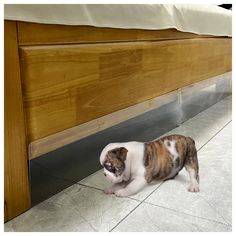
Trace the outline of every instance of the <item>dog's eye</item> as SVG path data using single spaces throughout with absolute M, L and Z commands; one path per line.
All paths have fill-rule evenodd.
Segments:
M 104 167 L 109 171 L 114 173 L 115 172 L 115 168 L 113 166 L 105 164 Z
M 106 166 L 106 167 L 109 171 L 113 169 L 113 167 L 111 166 Z

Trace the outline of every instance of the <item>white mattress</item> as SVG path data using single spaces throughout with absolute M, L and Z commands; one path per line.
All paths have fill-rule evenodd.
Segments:
M 204 5 L 194 4 L 190 5 L 176 4 L 95 4 L 46 5 L 42 4 L 38 5 L 34 4 L 21 5 L 15 4 L 13 5 L 5 5 L 5 19 L 39 23 L 71 25 L 86 25 L 100 27 L 105 27 L 131 29 L 148 29 L 152 30 L 174 28 L 180 31 L 189 32 L 205 35 L 224 36 L 232 36 L 232 12 L 215 5 Z

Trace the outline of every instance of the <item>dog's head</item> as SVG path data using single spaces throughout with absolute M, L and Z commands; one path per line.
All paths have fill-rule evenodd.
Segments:
M 124 147 L 118 147 L 111 149 L 105 148 L 101 155 L 100 160 L 101 163 L 104 168 L 104 174 L 105 176 L 110 182 L 115 183 L 119 183 L 123 181 L 124 179 L 125 162 L 128 150 Z

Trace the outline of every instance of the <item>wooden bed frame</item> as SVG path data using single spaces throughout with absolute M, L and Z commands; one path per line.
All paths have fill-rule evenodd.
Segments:
M 147 30 L 98 28 L 90 26 L 74 26 L 52 25 L 10 21 L 5 21 L 5 87 L 5 108 L 4 112 L 5 124 L 5 203 L 5 221 L 9 220 L 30 208 L 30 195 L 28 169 L 28 160 L 80 138 L 103 129 L 148 110 L 155 105 L 155 98 L 188 85 L 225 73 L 232 70 L 232 45 L 231 38 L 225 37 L 202 36 L 190 33 L 180 32 L 174 29 L 160 30 Z M 128 115 L 130 111 L 133 115 Z

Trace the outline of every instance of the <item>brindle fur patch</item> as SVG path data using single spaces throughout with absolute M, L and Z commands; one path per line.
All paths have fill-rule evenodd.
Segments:
M 177 175 L 179 171 L 183 168 L 184 165 L 187 165 L 194 169 L 196 173 L 196 177 L 199 181 L 198 169 L 198 165 L 197 152 L 195 146 L 194 139 L 180 135 L 170 135 L 148 143 L 145 143 L 144 160 L 144 164 L 146 171 L 145 177 L 147 182 L 150 183 L 153 179 L 162 180 L 172 178 Z M 170 147 L 170 142 L 175 140 L 175 147 L 177 154 L 178 152 L 178 157 L 173 162 L 174 158 L 164 143 L 166 142 L 167 146 Z
M 105 162 L 103 163 L 106 164 L 111 165 L 115 170 L 115 175 L 118 176 L 122 174 L 125 168 L 125 162 L 128 150 L 126 148 L 122 147 L 118 148 L 116 148 L 111 150 L 107 153 Z

